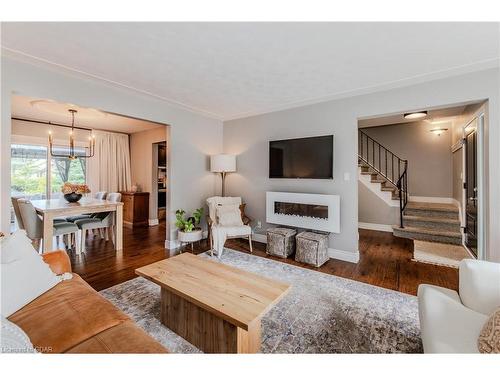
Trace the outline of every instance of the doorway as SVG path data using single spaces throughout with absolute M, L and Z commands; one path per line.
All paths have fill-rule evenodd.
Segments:
M 464 226 L 464 244 L 469 251 L 478 259 L 484 259 L 484 205 L 483 172 L 484 161 L 483 158 L 483 144 L 482 140 L 484 127 L 484 113 L 480 112 L 477 116 L 472 119 L 463 129 L 463 144 L 464 148 L 463 155 L 463 168 L 464 174 L 463 178 L 464 202 L 463 204 L 464 208 L 463 220 Z

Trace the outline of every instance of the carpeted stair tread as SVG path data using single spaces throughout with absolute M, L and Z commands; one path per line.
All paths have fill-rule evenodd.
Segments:
M 392 187 L 381 187 L 381 190 L 384 191 L 396 191 L 396 188 Z M 399 197 L 398 198 L 399 200 Z
M 405 215 L 403 216 L 404 220 L 417 221 L 423 221 L 437 223 L 455 224 L 459 225 L 460 221 L 457 219 L 447 218 L 437 217 L 419 216 Z
M 461 238 L 461 233 L 459 232 L 448 231 L 434 230 L 426 228 L 425 228 L 406 226 L 404 228 L 400 228 L 398 225 L 394 225 L 392 229 L 396 229 L 399 231 L 411 233 L 417 233 L 430 235 L 434 236 L 453 237 Z
M 453 204 L 443 203 L 416 202 L 409 202 L 407 206 L 407 209 L 417 210 L 434 211 L 453 212 L 457 212 L 458 214 L 458 207 Z
M 440 230 L 432 230 L 434 229 L 416 227 L 406 226 L 403 228 L 401 228 L 397 225 L 393 225 L 393 232 L 395 236 L 400 237 L 416 240 L 434 242 L 444 243 L 449 244 L 455 244 L 459 245 L 462 241 L 461 232 L 456 232 Z

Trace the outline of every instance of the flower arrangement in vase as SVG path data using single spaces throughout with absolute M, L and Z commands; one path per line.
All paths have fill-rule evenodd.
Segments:
M 90 193 L 90 190 L 86 184 L 74 184 L 69 182 L 65 182 L 61 189 L 62 193 L 64 194 L 64 198 L 70 203 L 74 203 L 79 201 L 82 197 L 83 194 Z

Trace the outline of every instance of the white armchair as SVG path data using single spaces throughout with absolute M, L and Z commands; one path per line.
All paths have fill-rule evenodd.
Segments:
M 251 228 L 249 225 L 252 219 L 245 215 L 244 210 L 245 205 L 242 202 L 241 197 L 224 197 L 216 196 L 207 199 L 207 204 L 209 208 L 209 215 L 207 216 L 208 230 L 208 236 L 211 254 L 213 255 L 213 250 L 215 250 L 219 258 L 221 257 L 226 239 L 233 238 L 248 238 L 250 250 L 250 252 L 253 252 L 251 234 Z M 224 226 L 219 221 L 217 215 L 217 208 L 226 205 L 236 206 L 239 208 L 241 217 L 241 223 L 237 225 Z
M 478 347 L 477 343 L 480 332 L 486 322 L 495 309 L 500 306 L 500 264 L 489 262 L 468 259 L 461 261 L 459 268 L 459 293 L 453 290 L 424 284 L 419 285 L 418 292 L 418 300 L 421 335 L 425 353 L 478 353 Z

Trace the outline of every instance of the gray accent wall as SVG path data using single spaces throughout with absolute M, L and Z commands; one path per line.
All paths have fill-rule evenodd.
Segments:
M 7 54 L 2 51 L 1 62 L 1 102 L 0 163 L 1 205 L 0 230 L 8 233 L 10 226 L 10 184 L 11 94 L 15 94 L 56 100 L 115 113 L 171 125 L 165 128 L 168 150 L 169 170 L 168 168 L 169 189 L 167 198 L 168 212 L 167 240 L 175 240 L 177 231 L 175 225 L 175 210 L 181 208 L 189 212 L 204 205 L 206 198 L 212 196 L 219 190 L 217 176 L 210 172 L 208 166 L 209 155 L 222 152 L 223 125 L 221 120 L 212 119 L 178 107 L 160 99 L 67 70 L 20 56 Z
M 451 198 L 453 194 L 452 165 L 451 140 L 452 126 L 451 122 L 446 124 L 434 125 L 425 121 L 365 128 L 361 130 L 401 158 L 408 160 L 408 187 L 410 195 L 425 197 L 440 197 Z M 445 127 L 449 130 L 438 136 L 429 130 L 438 127 Z
M 442 107 L 489 98 L 489 127 L 486 141 L 489 146 L 489 158 L 494 165 L 487 166 L 489 198 L 490 205 L 488 215 L 488 259 L 500 260 L 500 194 L 498 187 L 500 182 L 500 170 L 497 164 L 499 157 L 500 133 L 498 123 L 499 91 L 499 69 L 489 69 L 400 88 L 326 102 L 224 122 L 224 152 L 237 154 L 237 172 L 227 176 L 227 194 L 241 196 L 246 203 L 249 216 L 265 225 L 265 191 L 337 194 L 341 197 L 341 233 L 330 235 L 330 247 L 354 253 L 358 252 L 358 191 L 357 168 L 357 137 L 358 119 L 399 113 L 423 108 Z M 268 140 L 319 135 L 334 134 L 334 180 L 268 179 Z

